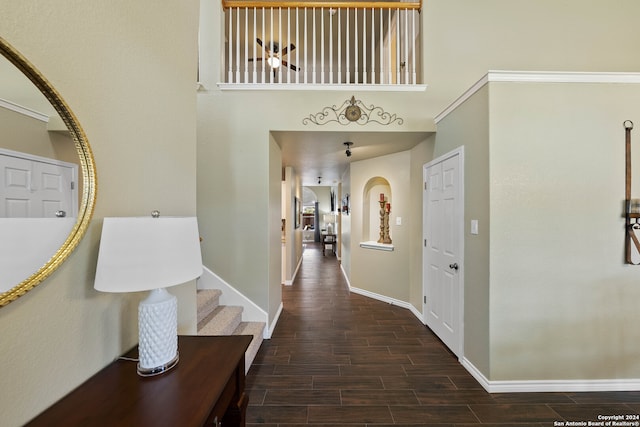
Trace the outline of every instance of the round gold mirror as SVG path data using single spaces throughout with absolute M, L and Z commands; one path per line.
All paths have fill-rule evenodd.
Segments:
M 2 133 L 0 151 L 0 307 L 5 305 L 23 295 L 40 283 L 65 261 L 81 240 L 92 217 L 96 195 L 96 175 L 93 157 L 88 141 L 79 123 L 63 99 L 47 80 L 17 51 L 0 37 L 0 127 Z M 60 188 L 64 189 L 64 195 L 53 194 Z

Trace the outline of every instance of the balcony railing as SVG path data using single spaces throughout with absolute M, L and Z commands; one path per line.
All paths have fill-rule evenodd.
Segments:
M 419 37 L 421 3 L 395 2 L 292 2 L 223 0 L 225 15 L 225 83 L 241 85 L 265 84 L 270 85 L 286 84 L 295 85 L 416 85 L 420 60 Z

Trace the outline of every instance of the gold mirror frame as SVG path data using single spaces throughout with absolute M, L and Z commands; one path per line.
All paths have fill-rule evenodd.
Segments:
M 86 136 L 77 119 L 61 96 L 45 78 L 37 71 L 33 65 L 0 36 L 0 54 L 6 58 L 31 80 L 31 81 L 49 101 L 66 125 L 73 140 L 79 157 L 83 182 L 83 192 L 76 223 L 68 236 L 62 245 L 48 261 L 34 273 L 8 291 L 0 294 L 0 307 L 7 305 L 35 287 L 56 270 L 69 256 L 79 243 L 86 231 L 92 217 L 95 203 L 97 186 L 95 165 L 92 153 Z

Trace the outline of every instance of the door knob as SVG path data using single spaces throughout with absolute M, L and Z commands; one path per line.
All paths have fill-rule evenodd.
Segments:
M 59 218 L 67 217 L 66 216 L 66 212 L 63 210 L 59 210 L 55 212 L 55 216 Z
M 459 267 L 457 263 L 452 263 L 454 264 L 449 264 L 449 268 L 453 269 L 454 270 L 458 270 Z

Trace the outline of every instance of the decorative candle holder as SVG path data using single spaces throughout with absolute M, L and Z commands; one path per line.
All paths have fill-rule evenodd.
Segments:
M 390 208 L 390 204 L 388 203 L 387 202 L 386 207 L 384 214 L 384 228 L 383 239 L 382 243 L 389 244 L 393 243 L 391 237 L 390 239 L 389 226 Z
M 379 203 L 380 205 L 380 229 L 379 238 L 377 242 L 378 243 L 384 243 L 385 237 L 385 201 L 382 194 L 381 194 Z

